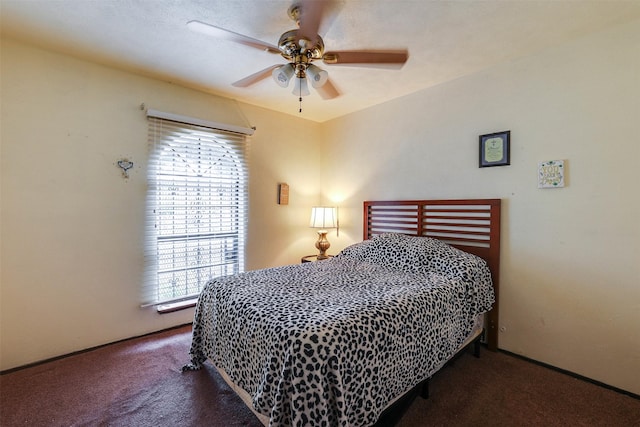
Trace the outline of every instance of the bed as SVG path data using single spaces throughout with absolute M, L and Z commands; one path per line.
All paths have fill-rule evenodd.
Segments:
M 488 348 L 497 348 L 497 290 L 499 266 L 500 199 L 476 200 L 427 200 L 364 202 L 364 239 L 327 260 L 253 271 L 211 280 L 200 294 L 194 317 L 191 362 L 185 370 L 198 369 L 209 360 L 264 424 L 272 426 L 317 425 L 371 426 L 402 397 L 426 381 L 465 346 L 479 337 L 486 323 Z

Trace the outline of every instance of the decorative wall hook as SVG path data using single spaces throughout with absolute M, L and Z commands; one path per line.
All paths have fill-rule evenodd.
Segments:
M 129 178 L 128 170 L 132 168 L 135 164 L 133 162 L 128 160 L 129 159 L 122 159 L 117 162 L 118 167 L 122 168 L 122 173 L 124 178 Z

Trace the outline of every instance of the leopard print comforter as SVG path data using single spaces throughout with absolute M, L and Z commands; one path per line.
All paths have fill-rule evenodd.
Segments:
M 454 354 L 471 331 L 476 316 L 490 309 L 494 301 L 490 273 L 483 260 L 433 239 L 392 235 L 382 235 L 349 247 L 333 258 L 324 261 L 252 271 L 209 281 L 199 298 L 194 319 L 190 369 L 197 369 L 208 359 L 227 372 L 232 380 L 251 395 L 254 409 L 270 418 L 270 426 L 366 426 L 374 424 L 382 411 L 390 402 L 433 374 Z

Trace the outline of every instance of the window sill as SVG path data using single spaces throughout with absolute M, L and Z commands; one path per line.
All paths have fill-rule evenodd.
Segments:
M 164 314 L 182 310 L 190 308 L 195 307 L 197 302 L 197 298 L 171 303 L 161 305 L 157 306 L 157 312 L 160 314 Z

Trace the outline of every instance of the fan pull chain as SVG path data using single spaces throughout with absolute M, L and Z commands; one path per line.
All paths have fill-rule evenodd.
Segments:
M 301 95 L 302 89 L 302 84 L 300 84 L 299 87 L 299 113 L 302 113 L 302 93 Z

